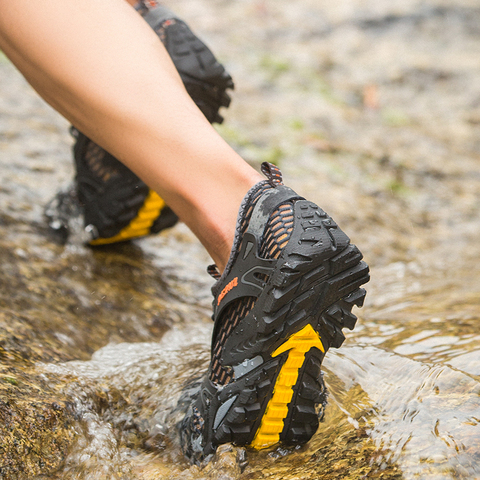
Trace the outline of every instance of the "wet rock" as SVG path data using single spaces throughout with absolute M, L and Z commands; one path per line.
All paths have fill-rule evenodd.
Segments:
M 425 478 L 475 478 L 479 475 L 478 406 L 478 353 L 480 226 L 479 112 L 480 100 L 479 8 L 469 0 L 450 2 L 444 0 L 375 2 L 262 1 L 180 0 L 170 5 L 200 33 L 226 63 L 236 82 L 235 96 L 220 132 L 248 161 L 276 160 L 288 184 L 326 209 L 351 236 L 373 268 L 368 298 L 355 331 L 349 333 L 345 349 L 328 353 L 325 366 L 330 395 L 324 421 L 310 443 L 300 449 L 281 447 L 263 453 L 225 445 L 203 469 L 188 464 L 182 456 L 175 427 L 182 413 L 175 409 L 184 384 L 203 373 L 208 363 L 211 279 L 202 271 L 210 259 L 182 225 L 157 237 L 110 248 L 91 250 L 74 236 L 63 246 L 50 242 L 42 209 L 60 187 L 73 179 L 68 124 L 44 104 L 5 59 L 0 56 L 0 177 L 0 446 L 1 476 L 9 478 L 89 479 L 216 479 L 399 478 L 413 474 Z M 411 435 L 418 452 L 401 447 Z
M 221 445 L 217 450 L 213 458 L 202 471 L 208 478 L 219 480 L 233 480 L 239 477 L 241 470 L 239 459 L 239 455 L 234 447 L 229 444 Z
M 46 378 L 26 373 L 19 369 L 11 367 L 1 367 L 0 375 L 0 477 L 11 480 L 17 480 L 29 479 L 41 474 L 45 475 L 52 474 L 61 468 L 74 437 L 75 415 L 72 406 L 66 398 L 58 393 Z

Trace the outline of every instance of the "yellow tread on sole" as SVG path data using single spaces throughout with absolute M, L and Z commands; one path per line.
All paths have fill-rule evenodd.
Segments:
M 324 348 L 319 335 L 309 323 L 301 330 L 293 335 L 272 353 L 273 358 L 289 350 L 288 356 L 277 378 L 274 388 L 272 397 L 267 406 L 259 428 L 250 446 L 259 449 L 266 448 L 280 442 L 280 435 L 284 427 L 284 421 L 288 414 L 288 405 L 291 401 L 294 392 L 293 388 L 297 382 L 298 378 L 299 372 L 305 360 L 305 355 L 311 348 L 315 347 L 325 352 Z
M 99 238 L 89 242 L 90 245 L 104 245 L 124 241 L 129 239 L 148 235 L 154 222 L 159 216 L 161 211 L 166 205 L 164 201 L 157 193 L 152 190 L 151 189 L 143 205 L 138 212 L 137 216 L 125 227 L 116 235 L 108 238 Z

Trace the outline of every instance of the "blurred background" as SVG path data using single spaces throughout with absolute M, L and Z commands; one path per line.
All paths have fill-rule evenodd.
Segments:
M 372 274 L 365 306 L 355 312 L 360 318 L 341 350 L 329 352 L 323 366 L 330 395 L 325 417 L 311 443 L 300 449 L 278 448 L 258 453 L 225 445 L 204 469 L 187 464 L 179 450 L 175 424 L 182 416 L 176 404 L 184 383 L 204 372 L 209 358 L 211 281 L 204 269 L 210 260 L 183 224 L 156 237 L 108 248 L 90 249 L 74 236 L 64 247 L 51 242 L 42 214 L 45 203 L 74 176 L 68 123 L 40 99 L 3 55 L 0 59 L 0 437 L 0 477 L 7 479 L 241 479 L 480 478 L 480 59 L 480 5 L 475 0 L 297 0 L 172 0 L 167 3 L 208 44 L 235 79 L 233 100 L 218 131 L 248 161 L 257 167 L 264 159 L 280 165 L 286 183 L 330 213 L 363 252 Z

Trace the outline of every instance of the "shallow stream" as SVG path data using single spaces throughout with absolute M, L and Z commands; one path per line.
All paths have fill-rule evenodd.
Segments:
M 480 479 L 480 26 L 480 9 L 474 1 L 376 1 L 346 0 L 341 2 L 268 0 L 178 0 L 172 7 L 202 33 L 237 80 L 234 100 L 219 131 L 252 164 L 274 159 L 282 168 L 286 183 L 326 208 L 364 253 L 372 274 L 365 306 L 355 312 L 360 319 L 341 349 L 329 352 L 324 363 L 325 380 L 330 393 L 325 417 L 312 441 L 298 449 L 277 448 L 259 452 L 223 445 L 213 460 L 202 467 L 192 466 L 181 455 L 175 425 L 183 416 L 177 402 L 184 385 L 201 375 L 208 364 L 211 331 L 208 257 L 183 224 L 156 237 L 108 248 L 90 249 L 75 234 L 64 247 L 53 242 L 41 215 L 46 201 L 72 178 L 68 124 L 38 98 L 5 58 L 0 61 L 0 479 L 77 479 L 81 480 L 220 479 Z

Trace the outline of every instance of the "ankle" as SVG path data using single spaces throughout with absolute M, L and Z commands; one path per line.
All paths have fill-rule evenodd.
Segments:
M 245 197 L 252 187 L 264 179 L 254 169 L 243 177 L 237 176 L 236 181 L 218 187 L 210 197 L 208 201 L 204 200 L 201 204 L 196 204 L 196 213 L 192 215 L 190 221 L 185 220 L 188 225 L 206 248 L 221 273 L 223 271 L 229 260 L 234 240 L 240 208 Z

